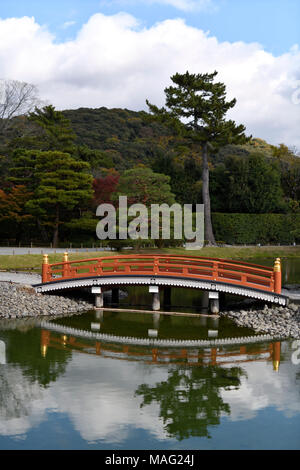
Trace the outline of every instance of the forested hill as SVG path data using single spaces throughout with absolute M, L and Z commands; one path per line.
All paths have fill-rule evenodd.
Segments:
M 177 135 L 168 127 L 150 119 L 150 115 L 143 111 L 137 112 L 125 109 L 111 109 L 103 108 L 82 108 L 60 112 L 67 120 L 61 134 L 63 141 L 63 132 L 73 132 L 75 136 L 75 145 L 70 150 L 63 144 L 58 147 L 47 137 L 42 127 L 23 116 L 12 119 L 4 132 L 0 125 L 0 187 L 8 184 L 13 163 L 13 154 L 17 149 L 60 150 L 72 153 L 73 157 L 88 163 L 93 177 L 98 178 L 106 175 L 106 170 L 114 168 L 121 174 L 126 170 L 142 164 L 150 168 L 157 173 L 168 175 L 172 191 L 180 203 L 195 203 L 201 199 L 202 162 L 200 145 L 189 141 Z M 226 145 L 210 156 L 211 184 L 211 195 L 215 210 L 235 212 L 237 207 L 228 207 L 229 193 L 234 187 L 238 192 L 245 193 L 245 187 L 249 188 L 249 194 L 253 194 L 254 190 L 263 174 L 268 173 L 266 180 L 276 188 L 270 175 L 276 174 L 287 198 L 297 202 L 299 192 L 300 160 L 295 153 L 282 144 L 276 147 L 259 138 L 253 138 L 249 143 L 242 145 Z M 242 208 L 240 198 L 234 192 L 233 201 L 238 201 Z M 262 159 L 253 158 L 249 159 L 253 153 L 260 154 Z M 262 169 L 261 162 L 268 166 Z M 256 207 L 250 211 L 261 211 Z M 239 185 L 244 185 L 243 189 Z
M 112 167 L 121 172 L 140 163 L 153 168 L 154 170 L 169 174 L 170 166 L 186 167 L 189 172 L 194 169 L 200 175 L 202 170 L 193 168 L 201 163 L 201 151 L 174 134 L 171 129 L 157 122 L 151 120 L 149 114 L 143 111 L 137 112 L 125 109 L 110 109 L 102 107 L 100 108 L 82 108 L 62 111 L 63 115 L 69 120 L 76 137 L 76 145 L 80 147 L 79 158 L 88 161 L 91 166 L 92 173 L 97 176 L 100 167 Z M 4 132 L 0 127 L 0 155 L 8 157 L 15 148 L 38 148 L 46 150 L 43 146 L 42 130 L 23 116 L 12 119 L 10 124 Z M 249 145 L 227 145 L 216 154 L 211 156 L 211 163 L 215 165 L 224 161 L 227 155 L 233 155 L 244 157 L 255 150 L 272 157 L 273 147 L 261 139 L 254 139 Z M 9 164 L 6 158 L 2 163 L 6 170 Z M 40 135 L 40 139 L 36 138 Z
M 158 123 L 148 121 L 146 112 L 136 112 L 125 109 L 109 109 L 102 107 L 97 109 L 85 108 L 81 108 L 74 110 L 64 110 L 63 113 L 66 118 L 70 120 L 73 129 L 77 137 L 76 143 L 81 146 L 86 146 L 91 149 L 95 149 L 106 152 L 112 158 L 114 167 L 119 170 L 128 168 L 137 163 L 151 164 L 158 155 L 164 149 L 172 134 L 171 130 L 164 126 Z
M 97 109 L 81 108 L 74 110 L 56 111 L 52 105 L 25 116 L 19 116 L 8 121 L 0 120 L 0 238 L 9 240 L 14 232 L 18 240 L 25 237 L 29 240 L 35 238 L 35 233 L 44 240 L 50 241 L 46 231 L 49 225 L 53 230 L 53 240 L 57 240 L 59 234 L 69 240 L 73 229 L 75 238 L 85 237 L 87 233 L 94 237 L 95 232 L 94 207 L 104 201 L 112 201 L 111 197 L 117 195 L 117 186 L 132 177 L 122 194 L 127 194 L 136 189 L 138 177 L 142 182 L 142 188 L 149 187 L 163 199 L 159 189 L 166 187 L 159 182 L 166 183 L 172 199 L 180 204 L 202 204 L 202 153 L 201 142 L 177 134 L 169 128 L 151 119 L 148 113 L 120 109 L 108 109 L 103 107 Z M 228 145 L 221 147 L 214 153 L 210 152 L 209 166 L 210 172 L 210 192 L 212 212 L 226 214 L 300 214 L 300 159 L 297 152 L 283 144 L 276 147 L 256 137 L 243 145 Z M 279 235 L 271 240 L 295 240 L 300 232 L 296 227 L 291 239 Z M 234 240 L 222 231 L 218 229 L 218 240 Z M 226 229 L 231 227 L 227 217 L 221 225 Z M 152 188 L 152 177 L 157 184 Z M 56 211 L 60 206 L 59 219 Z
M 71 110 L 66 110 L 62 111 L 65 117 L 71 121 L 71 125 L 78 137 L 79 142 L 84 144 L 92 148 L 102 148 L 104 142 L 112 137 L 122 140 L 133 141 L 139 138 L 148 138 L 155 134 L 160 135 L 167 132 L 161 125 L 148 123 L 146 119 L 146 113 L 117 108 L 109 109 L 105 107 L 99 108 L 82 108 Z
M 170 165 L 186 167 L 188 171 L 194 170 L 200 178 L 201 151 L 179 137 L 168 127 L 150 119 L 150 115 L 143 111 L 137 112 L 126 109 L 115 108 L 111 109 L 102 107 L 97 109 L 87 108 L 81 108 L 74 110 L 66 110 L 62 111 L 65 117 L 70 120 L 73 129 L 77 137 L 76 142 L 79 146 L 85 146 L 89 148 L 98 150 L 110 159 L 110 164 L 119 171 L 130 168 L 135 165 L 141 163 L 151 167 L 155 170 L 170 174 Z M 211 165 L 222 164 L 228 155 L 240 157 L 245 157 L 253 152 L 259 152 L 270 158 L 274 157 L 274 147 L 262 139 L 255 138 L 247 145 L 227 145 L 211 156 Z
M 95 109 L 83 108 L 62 111 L 63 115 L 69 120 L 76 137 L 75 144 L 80 148 L 79 157 L 90 162 L 93 174 L 99 166 L 116 168 L 119 172 L 140 163 L 151 166 L 158 156 L 166 153 L 168 148 L 174 148 L 174 144 L 171 130 L 165 126 L 149 120 L 149 114 L 142 112 L 137 112 L 124 109 L 109 109 L 103 107 Z M 5 156 L 5 166 L 9 165 L 7 159 L 13 150 L 17 148 L 35 148 L 43 150 L 48 150 L 43 147 L 43 130 L 23 116 L 12 118 L 8 126 L 0 126 L 0 155 Z M 94 150 L 98 152 L 91 155 Z

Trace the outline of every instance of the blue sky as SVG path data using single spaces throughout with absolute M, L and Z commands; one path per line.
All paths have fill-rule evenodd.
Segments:
M 37 86 L 42 101 L 53 104 L 57 109 L 75 109 L 81 107 L 125 108 L 135 110 L 147 110 L 146 99 L 158 106 L 164 105 L 164 88 L 170 85 L 170 77 L 175 73 L 209 73 L 218 70 L 218 81 L 225 82 L 228 98 L 237 98 L 237 105 L 228 113 L 228 117 L 246 126 L 247 133 L 262 138 L 275 145 L 282 143 L 300 148 L 300 0 L 42 0 L 0 0 L 0 79 L 11 79 L 28 82 Z
M 173 7 L 172 3 L 177 4 L 176 0 L 112 0 L 0 0 L 0 18 L 28 16 L 34 16 L 39 24 L 47 25 L 48 29 L 56 35 L 56 40 L 60 42 L 74 37 L 82 25 L 94 14 L 100 12 L 109 15 L 124 11 L 131 14 L 141 21 L 141 26 L 149 27 L 157 22 L 167 19 L 184 18 L 188 25 L 200 28 L 217 37 L 219 41 L 234 41 L 259 42 L 268 51 L 276 55 L 282 54 L 295 44 L 300 44 L 300 0 L 210 0 L 205 6 L 197 8 L 197 0 L 186 0 L 186 5 L 193 4 L 189 9 L 184 8 L 185 0 L 178 1 L 178 7 Z

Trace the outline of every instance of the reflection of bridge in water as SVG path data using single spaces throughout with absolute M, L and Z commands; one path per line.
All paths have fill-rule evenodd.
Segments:
M 243 343 L 243 339 L 236 338 L 236 343 L 225 343 L 226 340 L 202 341 L 194 342 L 202 345 L 202 349 L 191 348 L 191 341 L 172 341 L 172 348 L 167 348 L 172 340 L 159 341 L 135 338 L 125 338 L 119 337 L 119 342 L 115 341 L 118 337 L 111 335 L 104 335 L 106 340 L 95 339 L 95 335 L 99 334 L 53 324 L 44 321 L 41 326 L 41 354 L 45 358 L 49 347 L 60 348 L 69 348 L 78 352 L 115 359 L 134 361 L 142 361 L 149 364 L 168 364 L 194 366 L 209 366 L 262 361 L 272 361 L 274 370 L 278 370 L 280 361 L 281 341 L 269 342 L 267 348 L 265 344 L 268 340 L 266 334 L 251 338 L 253 343 L 256 338 L 256 344 L 236 344 L 238 340 Z M 225 344 L 234 348 L 228 351 Z M 260 341 L 265 341 L 261 345 L 257 344 Z M 163 342 L 165 347 L 160 347 Z M 222 343 L 218 345 L 213 343 Z
M 35 285 L 37 292 L 48 292 L 69 290 L 77 288 L 90 287 L 96 298 L 96 307 L 103 308 L 103 292 L 108 289 L 114 289 L 126 285 L 147 285 L 152 295 L 152 310 L 160 310 L 160 289 L 164 290 L 165 300 L 171 301 L 171 287 L 181 287 L 199 289 L 209 293 L 211 311 L 218 314 L 219 308 L 219 293 L 227 293 L 284 305 L 287 303 L 287 298 L 281 294 L 281 268 L 279 259 L 275 260 L 274 268 L 237 261 L 214 258 L 210 258 L 187 256 L 161 255 L 122 255 L 72 261 L 68 261 L 68 255 L 66 252 L 62 263 L 49 264 L 48 255 L 44 255 L 42 270 L 42 283 Z

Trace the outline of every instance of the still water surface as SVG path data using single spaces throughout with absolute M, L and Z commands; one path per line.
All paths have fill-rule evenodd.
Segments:
M 216 319 L 205 317 L 177 317 L 166 315 L 134 313 L 107 311 L 102 313 L 93 311 L 79 315 L 57 319 L 51 322 L 61 327 L 74 328 L 74 333 L 65 334 L 42 326 L 34 320 L 21 320 L 14 323 L 0 322 L 0 449 L 269 449 L 300 449 L 300 346 L 293 341 L 271 341 L 211 347 L 152 347 L 106 339 L 105 341 L 77 334 L 78 330 L 132 338 L 148 338 L 149 330 L 157 330 L 158 338 L 199 339 L 238 337 L 252 335 L 252 330 L 237 327 L 227 318 Z M 200 311 L 195 307 L 201 305 L 201 293 L 179 289 L 171 296 L 177 310 Z M 144 289 L 130 289 L 121 302 L 125 307 L 149 305 L 149 295 Z M 291 282 L 297 282 L 298 278 L 293 277 Z

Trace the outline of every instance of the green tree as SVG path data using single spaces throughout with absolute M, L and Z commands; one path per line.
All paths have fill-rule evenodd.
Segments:
M 260 153 L 253 153 L 245 157 L 233 156 L 226 157 L 224 163 L 217 166 L 212 173 L 212 182 L 211 186 L 212 200 L 214 211 L 244 213 L 270 213 L 284 210 L 283 195 L 281 187 L 279 167 L 277 163 Z
M 148 208 L 152 204 L 160 204 L 164 203 L 171 204 L 175 202 L 174 196 L 171 192 L 170 184 L 170 177 L 166 175 L 153 172 L 150 168 L 149 168 L 142 165 L 125 171 L 120 178 L 114 197 L 115 200 L 121 195 L 127 196 L 129 204 L 138 203 L 145 204 Z
M 36 158 L 35 171 L 35 176 L 38 182 L 34 194 L 34 198 L 28 202 L 26 206 L 28 210 L 42 220 L 42 224 L 52 228 L 53 232 L 53 246 L 57 247 L 59 239 L 59 227 L 70 220 L 75 215 L 80 216 L 80 206 L 86 204 L 91 201 L 93 194 L 92 185 L 93 177 L 88 173 L 89 169 L 88 163 L 75 160 L 69 154 L 57 151 L 50 151 L 46 152 L 39 152 Z
M 27 202 L 33 197 L 38 186 L 39 182 L 36 173 L 36 164 L 37 158 L 41 151 L 34 149 L 29 149 L 19 148 L 14 150 L 12 156 L 12 165 L 9 171 L 9 175 L 7 179 L 13 186 L 25 186 L 27 191 L 31 192 L 31 197 Z M 38 231 L 42 239 L 46 244 L 49 240 L 49 237 L 46 228 L 43 224 L 41 218 L 41 214 L 34 213 L 35 221 L 37 225 Z M 29 212 L 25 204 L 23 208 L 25 214 Z M 27 232 L 22 235 L 28 236 Z
M 106 152 L 95 149 L 91 149 L 86 146 L 78 146 L 76 150 L 76 156 L 81 160 L 90 164 L 91 170 L 92 175 L 97 178 L 101 177 L 103 172 L 105 172 L 113 167 L 113 162 L 111 156 Z
M 119 196 L 127 196 L 127 201 L 129 205 L 139 203 L 145 205 L 148 210 L 148 214 L 147 219 L 143 218 L 143 224 L 147 225 L 148 235 L 149 236 L 151 229 L 150 210 L 152 204 L 166 204 L 171 205 L 176 202 L 170 187 L 170 178 L 169 176 L 153 172 L 150 168 L 149 168 L 142 165 L 125 171 L 120 178 L 116 191 L 112 197 L 112 201 L 118 201 Z M 164 243 L 163 239 L 160 235 L 157 241 L 156 241 L 159 247 L 163 247 Z M 141 242 L 141 236 L 135 243 L 139 249 Z M 172 234 L 173 220 L 171 220 L 170 236 L 172 239 Z M 160 233 L 161 235 L 161 224 L 160 226 Z M 131 220 L 129 216 L 129 221 Z
M 38 182 L 35 172 L 36 170 L 36 163 L 37 157 L 41 152 L 38 150 L 29 150 L 20 148 L 13 151 L 12 162 L 12 166 L 10 169 L 10 175 L 7 179 L 14 185 L 25 185 L 28 190 L 32 191 L 36 189 Z
M 226 102 L 226 88 L 224 84 L 219 82 L 213 83 L 217 73 L 216 71 L 210 74 L 191 74 L 187 71 L 184 75 L 178 73 L 170 77 L 174 85 L 165 88 L 166 106 L 160 109 L 146 101 L 150 110 L 156 118 L 163 122 L 168 123 L 193 143 L 198 143 L 202 150 L 202 199 L 204 206 L 205 228 L 205 238 L 209 244 L 215 244 L 215 240 L 212 227 L 209 185 L 209 169 L 208 158 L 209 152 L 227 144 L 245 143 L 247 139 L 244 133 L 245 129 L 243 125 L 236 125 L 234 121 L 225 119 L 226 113 L 236 105 L 236 99 Z
M 47 142 L 47 150 L 57 150 L 74 154 L 75 152 L 75 143 L 76 136 L 72 129 L 70 121 L 67 119 L 61 111 L 57 111 L 51 104 L 40 109 L 36 107 L 34 112 L 29 113 L 29 120 L 40 126 L 45 132 L 43 137 Z M 44 142 L 42 147 L 44 149 Z
M 300 159 L 296 149 L 292 149 L 281 143 L 278 147 L 273 147 L 273 153 L 278 162 L 280 168 L 281 182 L 282 187 L 285 199 L 287 203 L 288 207 L 291 212 L 300 212 Z
M 166 151 L 157 156 L 152 165 L 153 171 L 170 176 L 170 182 L 171 190 L 174 195 L 177 202 L 181 204 L 196 204 L 202 198 L 201 194 L 202 182 L 201 184 L 202 163 L 197 154 L 191 151 L 191 150 L 188 146 L 181 146 L 176 148 L 176 151 Z

